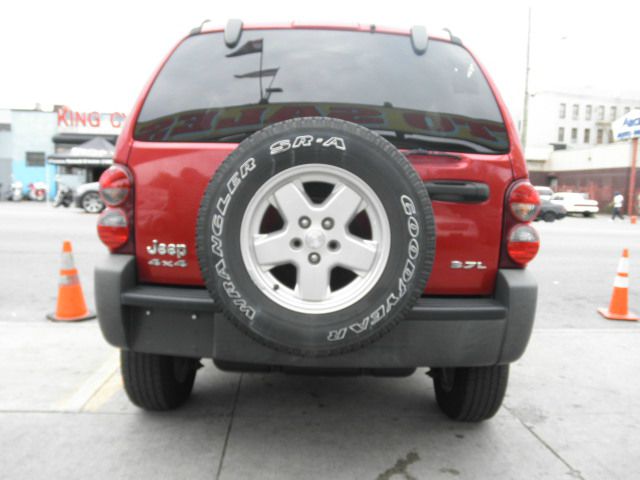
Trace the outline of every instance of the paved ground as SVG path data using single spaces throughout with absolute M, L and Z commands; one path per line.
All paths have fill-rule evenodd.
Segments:
M 571 218 L 555 224 L 539 224 L 544 245 L 532 268 L 540 280 L 540 300 L 537 326 L 527 353 L 513 368 L 506 404 L 494 419 L 481 425 L 456 424 L 445 419 L 435 407 L 433 389 L 423 370 L 406 379 L 344 378 L 219 373 L 209 362 L 199 373 L 192 400 L 184 409 L 166 414 L 148 414 L 131 406 L 123 393 L 117 369 L 117 353 L 103 342 L 95 322 L 56 325 L 43 319 L 54 303 L 62 239 L 72 239 L 78 268 L 90 305 L 92 301 L 91 269 L 96 256 L 104 251 L 94 236 L 95 217 L 73 210 L 53 210 L 42 205 L 0 203 L 0 382 L 0 477 L 10 479 L 37 478 L 177 478 L 496 479 L 537 479 L 541 478 L 634 479 L 640 467 L 640 324 L 603 321 L 594 309 L 607 304 L 621 248 L 631 248 L 631 306 L 640 309 L 640 227 L 598 219 Z

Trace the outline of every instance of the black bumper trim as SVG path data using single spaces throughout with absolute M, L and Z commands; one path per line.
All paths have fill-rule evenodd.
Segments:
M 478 320 L 504 320 L 507 316 L 507 310 L 505 306 L 493 299 L 481 297 L 475 298 L 447 297 L 422 297 L 417 301 L 412 310 L 407 317 L 407 320 L 415 320 L 422 321 L 428 318 L 430 321 L 445 320 L 452 320 L 466 319 L 475 321 Z
M 448 297 L 424 297 L 419 299 L 408 316 L 407 320 L 450 320 L 465 318 L 472 320 L 492 320 L 505 319 L 507 315 L 507 309 L 494 299 L 482 297 L 474 298 Z M 149 285 L 138 285 L 130 290 L 121 293 L 121 304 L 128 306 L 148 308 L 165 308 L 175 310 L 221 312 L 205 288 L 170 287 Z
M 510 363 L 522 356 L 530 337 L 536 308 L 537 286 L 532 275 L 525 270 L 498 270 L 494 297 L 422 297 L 406 318 L 389 333 L 371 345 L 347 354 L 318 358 L 304 358 L 276 351 L 256 342 L 238 330 L 221 314 L 205 289 L 137 284 L 136 278 L 135 257 L 126 255 L 110 255 L 96 267 L 95 278 L 96 305 L 100 326 L 107 341 L 117 347 L 141 352 L 212 359 L 245 364 L 323 368 L 398 368 L 452 366 L 477 366 Z
M 154 308 L 163 308 L 183 310 L 190 310 L 215 312 L 219 311 L 206 289 L 201 289 L 178 287 L 169 287 L 149 285 L 139 285 L 130 290 L 121 293 L 121 304 L 128 306 Z

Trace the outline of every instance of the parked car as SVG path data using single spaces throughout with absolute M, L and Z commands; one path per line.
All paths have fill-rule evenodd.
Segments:
M 111 252 L 95 269 L 95 291 L 99 323 L 106 340 L 120 349 L 124 387 L 132 403 L 149 410 L 175 409 L 189 398 L 201 358 L 212 359 L 218 368 L 231 371 L 317 372 L 343 374 L 408 375 L 418 367 L 429 367 L 438 405 L 447 416 L 460 421 L 481 421 L 496 414 L 507 389 L 509 365 L 523 354 L 533 328 L 537 283 L 525 267 L 537 254 L 540 238 L 531 224 L 539 208 L 539 196 L 529 181 L 515 125 L 488 74 L 456 36 L 430 37 L 423 26 L 404 31 L 370 27 L 243 26 L 241 21 L 230 21 L 225 29 L 196 28 L 178 44 L 143 91 L 119 137 L 112 166 L 100 178 L 100 190 L 107 207 L 98 220 L 98 236 Z
M 569 192 L 560 192 L 553 194 L 550 201 L 554 204 L 563 206 L 566 210 L 568 214 L 581 214 L 586 217 L 591 216 L 599 212 L 598 201 L 590 199 L 587 193 Z
M 564 206 L 553 203 L 548 200 L 546 201 L 541 201 L 540 209 L 537 216 L 535 221 L 542 220 L 546 222 L 552 222 L 563 218 L 568 214 Z
M 535 189 L 538 193 L 541 201 L 546 201 L 550 200 L 554 193 L 552 189 L 550 187 L 544 186 L 534 186 Z
M 74 203 L 76 207 L 84 209 L 88 213 L 99 213 L 104 210 L 105 206 L 100 196 L 99 189 L 99 182 L 93 182 L 80 185 L 76 189 L 74 197 Z

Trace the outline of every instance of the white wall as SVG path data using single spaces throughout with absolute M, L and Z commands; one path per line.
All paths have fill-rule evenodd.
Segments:
M 564 143 L 568 149 L 579 148 L 597 144 L 597 129 L 603 129 L 603 144 L 607 144 L 611 120 L 611 107 L 616 106 L 616 118 L 621 117 L 624 113 L 625 108 L 640 108 L 640 99 L 610 98 L 573 93 L 551 92 L 537 92 L 530 95 L 529 106 L 526 158 L 536 158 L 536 149 L 547 147 L 552 143 Z M 579 105 L 579 119 L 573 120 L 573 104 Z M 564 127 L 564 142 L 558 142 L 558 127 Z M 566 105 L 566 113 L 564 118 L 560 118 L 559 114 L 561 102 Z M 571 140 L 571 132 L 572 128 L 577 128 L 578 134 L 576 143 Z M 598 109 L 601 105 L 605 107 L 603 120 L 598 120 Z M 589 143 L 584 142 L 584 129 L 591 129 Z M 586 120 L 586 108 L 589 104 L 592 108 L 591 120 Z
M 561 171 L 584 170 L 615 168 L 623 168 L 631 166 L 631 141 L 625 141 L 612 144 L 569 150 L 559 150 L 551 153 L 550 158 L 545 167 L 545 170 L 553 172 Z

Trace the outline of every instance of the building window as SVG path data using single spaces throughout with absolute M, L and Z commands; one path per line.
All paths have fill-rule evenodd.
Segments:
M 617 108 L 616 106 L 612 106 L 610 109 L 610 120 L 612 121 L 616 119 L 617 117 Z
M 613 136 L 613 132 L 610 128 L 608 131 L 608 143 L 613 143 L 614 141 Z
M 26 166 L 31 167 L 43 167 L 45 164 L 45 152 L 26 152 Z
M 601 105 L 602 106 L 598 106 L 597 113 L 597 120 L 599 121 L 603 121 L 604 119 L 604 113 L 605 107 Z
M 559 127 L 558 130 L 558 142 L 563 143 L 564 141 L 565 135 L 565 131 L 564 127 Z
M 625 114 L 629 113 L 631 109 L 629 108 L 631 107 L 625 107 L 624 110 L 624 114 Z
M 588 121 L 590 121 L 592 117 L 592 107 L 591 105 L 587 105 L 585 108 L 585 119 Z
M 578 134 L 578 129 L 576 128 L 572 128 L 571 131 L 571 141 L 572 143 L 576 143 L 577 142 Z
M 560 119 L 564 119 L 566 116 L 566 105 L 565 103 L 561 103 L 560 105 L 559 112 L 559 117 Z
M 578 104 L 574 104 L 572 107 L 572 119 L 574 120 L 578 120 L 579 118 L 579 106 Z
M 597 129 L 597 134 L 596 143 L 598 144 L 602 144 L 603 142 L 603 129 L 599 129 L 601 128 Z
M 590 129 L 586 128 L 584 131 L 583 143 L 588 144 L 590 143 Z

